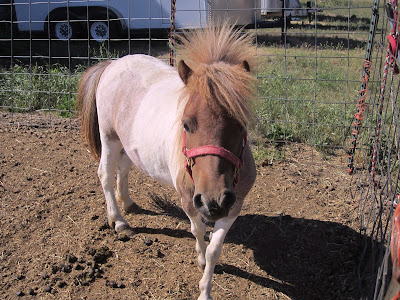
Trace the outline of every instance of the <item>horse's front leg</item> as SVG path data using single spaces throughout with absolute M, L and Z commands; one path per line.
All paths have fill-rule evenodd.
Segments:
M 190 220 L 191 224 L 191 233 L 195 236 L 196 240 L 196 250 L 198 254 L 198 259 L 197 257 L 198 264 L 201 269 L 205 269 L 206 261 L 205 256 L 207 245 L 204 239 L 206 232 L 206 224 L 202 220 L 200 214 L 196 210 L 193 205 L 192 199 L 194 191 L 194 189 L 191 184 L 186 184 L 184 180 L 185 170 L 181 176 L 182 181 L 178 181 L 178 189 L 177 189 L 181 196 L 181 201 L 183 209 Z
M 204 269 L 206 265 L 206 261 L 205 257 L 207 246 L 204 239 L 206 232 L 206 225 L 202 220 L 199 214 L 194 215 L 196 216 L 192 216 L 188 215 L 191 223 L 191 231 L 194 236 L 195 236 L 196 240 L 196 250 L 198 254 L 198 258 L 197 259 L 199 267 L 203 270 Z
M 198 300 L 205 300 L 212 299 L 211 295 L 212 283 L 212 277 L 214 272 L 215 266 L 220 256 L 222 249 L 223 243 L 227 233 L 237 217 L 237 216 L 233 217 L 229 217 L 218 220 L 215 224 L 211 240 L 206 250 L 205 257 L 206 263 L 204 271 L 202 278 L 199 283 L 200 293 Z

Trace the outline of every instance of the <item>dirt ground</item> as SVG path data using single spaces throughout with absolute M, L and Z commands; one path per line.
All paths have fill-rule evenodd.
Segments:
M 198 295 L 198 283 L 202 275 L 196 264 L 195 241 L 190 232 L 190 224 L 181 210 L 178 195 L 172 188 L 162 186 L 133 169 L 130 176 L 130 196 L 144 209 L 138 214 L 125 216 L 137 233 L 129 240 L 121 239 L 105 225 L 105 203 L 97 175 L 97 164 L 87 151 L 81 139 L 76 120 L 51 118 L 42 123 L 37 119 L 31 123 L 32 116 L 2 113 L 0 125 L 0 299 L 195 299 Z M 256 184 L 248 196 L 240 216 L 228 234 L 213 280 L 213 299 L 358 299 L 358 285 L 357 268 L 360 254 L 357 212 L 358 204 L 350 196 L 350 177 L 344 171 L 344 155 L 325 157 L 308 146 L 295 144 L 287 148 L 285 161 L 259 165 Z

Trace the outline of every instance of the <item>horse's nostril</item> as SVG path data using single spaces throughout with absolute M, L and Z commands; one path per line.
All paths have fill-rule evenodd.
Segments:
M 202 207 L 203 205 L 204 207 L 204 203 L 202 201 L 202 195 L 200 194 L 196 194 L 193 198 L 194 205 L 196 209 L 198 209 Z
M 221 207 L 229 211 L 231 207 L 232 207 L 236 200 L 236 193 L 232 191 L 225 191 L 223 195 L 223 197 L 221 203 Z

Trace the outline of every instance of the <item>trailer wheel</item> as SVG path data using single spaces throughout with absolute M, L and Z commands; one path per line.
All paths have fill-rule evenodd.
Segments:
M 98 42 L 102 42 L 106 41 L 109 37 L 110 32 L 109 31 L 109 27 L 107 23 L 105 22 L 100 21 L 96 21 L 96 22 L 91 23 L 90 28 L 90 35 L 92 39 Z
M 71 39 L 73 35 L 73 28 L 69 22 L 58 22 L 54 24 L 53 29 L 53 34 L 57 39 L 66 41 Z

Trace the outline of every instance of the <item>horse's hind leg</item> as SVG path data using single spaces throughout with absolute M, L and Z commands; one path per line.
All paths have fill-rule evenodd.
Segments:
M 116 194 L 117 200 L 122 202 L 125 211 L 129 213 L 137 212 L 141 208 L 136 205 L 129 195 L 128 175 L 131 168 L 132 168 L 133 164 L 129 157 L 127 155 L 123 148 L 120 153 L 119 161 L 118 165 L 116 185 Z
M 106 201 L 108 222 L 110 226 L 114 228 L 117 233 L 125 229 L 129 226 L 127 222 L 122 216 L 119 208 L 117 204 L 114 189 L 115 172 L 120 153 L 122 146 L 119 140 L 102 140 L 101 157 L 98 170 L 98 175 L 102 185 Z

